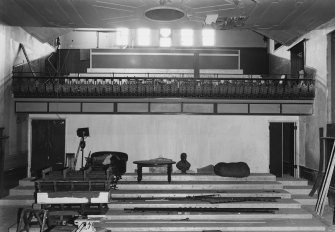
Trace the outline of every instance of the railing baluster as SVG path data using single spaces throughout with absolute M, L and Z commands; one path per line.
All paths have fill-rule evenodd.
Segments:
M 150 73 L 130 75 L 133 77 L 125 77 L 125 74 L 119 74 L 113 73 L 109 75 L 94 76 L 86 77 L 82 75 L 50 78 L 42 75 L 34 77 L 13 77 L 13 91 L 15 97 L 75 97 L 135 97 L 139 96 L 148 97 L 182 97 L 205 98 L 219 98 L 223 99 L 227 98 L 244 99 L 252 98 L 257 99 L 313 99 L 315 96 L 315 81 L 312 79 L 306 79 L 288 78 L 288 74 L 278 75 L 278 78 L 263 78 L 258 75 L 244 75 L 248 78 L 236 78 L 226 74 L 206 74 L 201 76 L 201 78 L 195 78 L 189 74 L 184 73 L 172 74 L 164 74 L 158 73 L 153 76 Z

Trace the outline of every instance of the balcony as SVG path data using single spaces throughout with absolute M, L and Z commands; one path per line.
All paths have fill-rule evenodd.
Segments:
M 40 74 L 30 74 L 14 73 L 13 78 L 13 92 L 16 99 L 44 102 L 46 101 L 53 102 L 57 101 L 76 102 L 90 102 L 94 100 L 96 102 L 142 102 L 150 102 L 181 103 L 185 102 L 200 103 L 204 102 L 245 104 L 256 103 L 266 104 L 273 103 L 278 104 L 279 109 L 285 103 L 306 104 L 311 105 L 315 95 L 315 80 L 304 78 L 305 79 L 292 78 L 286 75 L 273 75 L 270 77 L 262 77 L 261 75 L 221 74 L 203 74 L 198 78 L 194 78 L 193 74 L 187 73 L 163 74 L 165 73 L 134 73 L 130 74 L 118 73 L 92 73 L 72 74 L 65 76 L 48 77 Z M 217 106 L 213 106 L 213 111 Z M 308 112 L 311 113 L 309 108 Z

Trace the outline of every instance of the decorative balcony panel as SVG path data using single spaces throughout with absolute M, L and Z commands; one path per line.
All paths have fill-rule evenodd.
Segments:
M 209 75 L 199 78 L 193 78 L 191 74 L 183 75 L 182 74 L 170 75 L 166 77 L 162 74 L 151 74 L 147 76 L 137 77 L 128 73 L 126 78 L 123 74 L 113 74 L 102 74 L 96 75 L 51 77 L 39 76 L 34 77 L 16 76 L 13 77 L 13 92 L 15 98 L 183 98 L 206 99 L 263 99 L 300 100 L 313 99 L 315 95 L 315 83 L 313 79 L 302 79 L 288 78 L 284 79 L 274 78 L 246 78 L 240 78 L 241 75 L 236 76 L 232 75 L 226 75 L 223 78 L 218 75 Z

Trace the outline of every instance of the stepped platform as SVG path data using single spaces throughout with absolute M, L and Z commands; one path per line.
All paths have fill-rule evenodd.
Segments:
M 77 224 L 88 221 L 92 222 L 97 231 L 130 232 L 147 232 L 151 231 L 172 232 L 190 231 L 194 232 L 233 231 L 282 232 L 304 231 L 309 232 L 326 231 L 326 225 L 311 213 L 302 207 L 303 205 L 310 206 L 316 201 L 316 195 L 312 197 L 307 196 L 311 189 L 306 180 L 290 178 L 277 178 L 271 174 L 255 173 L 246 178 L 236 178 L 224 177 L 208 174 L 197 174 L 193 173 L 187 174 L 173 173 L 171 183 L 167 182 L 166 174 L 154 174 L 144 173 L 142 182 L 138 183 L 136 173 L 126 173 L 117 185 L 117 189 L 109 191 L 108 210 L 105 215 L 90 214 L 85 218 L 75 220 Z M 6 198 L 0 199 L 0 204 L 6 205 L 13 201 L 26 204 L 35 202 L 33 197 L 35 190 L 34 183 L 31 179 L 20 180 L 20 185 L 10 191 L 11 195 Z M 30 231 L 39 231 L 39 228 L 31 228 Z M 58 232 L 57 227 L 50 232 Z M 15 231 L 14 227 L 8 231 Z

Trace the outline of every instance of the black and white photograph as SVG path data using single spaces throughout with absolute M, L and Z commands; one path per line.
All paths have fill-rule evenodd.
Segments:
M 287 232 L 335 232 L 335 136 L 335 0 L 0 0 L 0 232 Z

